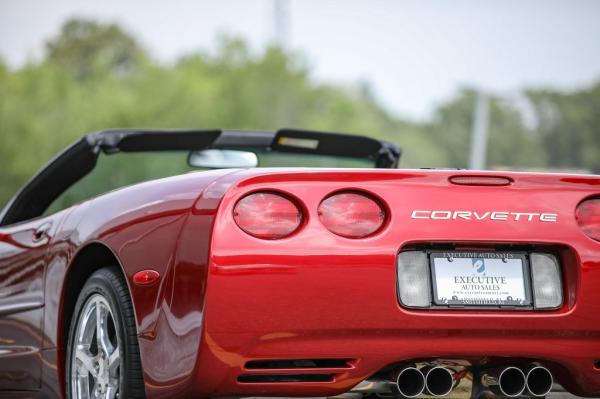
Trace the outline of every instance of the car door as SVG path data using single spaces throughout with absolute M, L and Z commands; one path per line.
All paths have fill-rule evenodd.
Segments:
M 43 281 L 46 255 L 50 238 L 49 234 L 52 223 L 51 218 L 43 218 L 7 227 L 0 227 L 0 391 L 9 390 L 31 390 L 40 388 L 43 309 L 44 301 Z

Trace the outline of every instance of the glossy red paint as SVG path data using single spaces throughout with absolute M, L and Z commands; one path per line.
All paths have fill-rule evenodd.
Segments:
M 13 281 L 44 306 L 22 312 L 0 301 L 0 321 L 32 334 L 23 338 L 43 362 L 30 363 L 27 356 L 21 357 L 29 371 L 28 384 L 40 391 L 29 391 L 28 396 L 50 397 L 63 395 L 64 327 L 69 318 L 67 281 L 75 270 L 93 266 L 79 262 L 91 248 L 103 248 L 118 261 L 128 282 L 134 304 L 147 396 L 153 398 L 253 395 L 270 396 L 332 395 L 342 393 L 389 364 L 416 359 L 445 357 L 470 360 L 475 363 L 504 361 L 508 358 L 541 360 L 550 367 L 558 381 L 574 394 L 593 397 L 600 396 L 600 372 L 593 363 L 600 358 L 600 244 L 586 236 L 575 221 L 575 209 L 583 199 L 600 194 L 600 178 L 593 176 L 548 175 L 519 173 L 501 174 L 513 182 L 503 186 L 472 186 L 451 184 L 450 175 L 498 176 L 499 173 L 408 170 L 333 170 L 257 169 L 203 172 L 145 183 L 106 194 L 60 213 L 19 225 L 0 228 L 0 273 L 15 277 L 2 282 Z M 408 310 L 398 304 L 396 288 L 396 258 L 399 251 L 422 243 L 452 244 L 465 248 L 490 248 L 500 244 L 526 244 L 555 253 L 562 262 L 565 303 L 559 310 L 548 311 Z M 296 201 L 303 211 L 303 222 L 295 233 L 279 240 L 264 240 L 247 234 L 233 222 L 233 209 L 238 200 L 255 191 L 276 191 Z M 387 211 L 384 227 L 365 239 L 348 239 L 332 233 L 323 226 L 317 214 L 318 205 L 332 193 L 346 190 L 366 192 L 381 200 Z M 307 370 L 282 369 L 277 373 L 329 373 L 332 377 L 329 382 L 293 383 L 239 383 L 240 374 L 264 374 L 272 371 L 247 367 L 247 362 L 268 359 L 348 359 L 343 365 Z M 436 220 L 411 218 L 412 210 L 448 210 L 534 212 L 556 213 L 559 221 Z M 133 275 L 150 267 L 162 276 L 156 284 L 142 287 L 132 283 Z M 33 243 L 34 232 L 47 222 L 51 224 L 40 243 Z M 0 355 L 0 371 L 9 363 Z
M 309 173 L 291 172 L 274 174 L 250 172 L 226 193 L 216 218 L 213 236 L 202 344 L 197 367 L 197 395 L 332 395 L 344 392 L 387 365 L 404 360 L 439 357 L 469 359 L 479 362 L 513 357 L 543 360 L 552 367 L 558 380 L 571 391 L 581 395 L 596 396 L 600 393 L 600 374 L 592 366 L 600 351 L 600 321 L 595 315 L 600 309 L 600 246 L 582 234 L 574 218 L 575 208 L 582 199 L 600 190 L 600 180 L 596 177 L 581 178 L 526 174 L 509 174 L 514 184 L 503 186 L 459 186 L 448 183 L 449 171 L 405 171 L 333 172 L 323 171 Z M 547 312 L 525 311 L 428 310 L 416 311 L 402 308 L 397 302 L 395 261 L 398 252 L 417 243 L 457 243 L 465 247 L 488 247 L 499 243 L 530 244 L 556 252 L 563 263 L 566 301 L 561 309 Z M 272 187 L 301 200 L 308 212 L 305 226 L 291 238 L 266 242 L 246 235 L 227 221 L 232 204 L 247 192 Z M 321 224 L 316 211 L 320 202 L 333 192 L 348 189 L 364 190 L 382 199 L 390 209 L 390 222 L 378 233 L 363 240 L 347 239 L 328 232 Z M 335 358 L 354 359 L 350 369 L 328 370 L 335 378 L 326 383 L 268 384 L 246 384 L 238 382 L 238 375 L 256 372 L 245 368 L 246 361 L 270 358 Z M 420 209 L 533 212 L 558 213 L 558 223 L 411 219 L 411 211 Z

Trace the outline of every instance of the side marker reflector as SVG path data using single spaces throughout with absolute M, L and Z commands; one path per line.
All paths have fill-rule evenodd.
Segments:
M 133 278 L 133 282 L 137 285 L 142 286 L 148 286 L 153 284 L 160 279 L 160 275 L 157 271 L 153 270 L 143 270 L 134 274 Z

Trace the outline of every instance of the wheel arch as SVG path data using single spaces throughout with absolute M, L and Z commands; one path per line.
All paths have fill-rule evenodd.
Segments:
M 96 271 L 108 267 L 116 267 L 119 271 L 124 279 L 128 288 L 129 294 L 133 303 L 133 298 L 131 294 L 131 287 L 124 271 L 122 263 L 112 249 L 104 243 L 99 241 L 93 241 L 80 248 L 76 253 L 70 263 L 65 274 L 63 288 L 63 293 L 60 308 L 58 323 L 57 339 L 58 347 L 58 369 L 59 379 L 61 386 L 61 391 L 65 394 L 66 388 L 64 385 L 65 379 L 66 349 L 70 325 L 73 315 L 78 297 L 87 279 Z

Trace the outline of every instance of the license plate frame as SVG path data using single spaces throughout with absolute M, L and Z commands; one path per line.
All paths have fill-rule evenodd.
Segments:
M 438 250 L 436 251 L 429 251 L 429 263 L 433 305 L 436 307 L 455 308 L 508 309 L 529 309 L 533 307 L 530 269 L 528 255 L 526 252 L 514 251 L 495 251 L 491 250 L 487 251 L 471 250 Z M 440 298 L 439 293 L 438 281 L 436 273 L 436 259 L 440 258 L 451 259 L 472 259 L 483 259 L 483 264 L 486 265 L 486 260 L 492 261 L 491 264 L 497 269 L 497 262 L 506 263 L 502 260 L 507 258 L 509 263 L 520 259 L 523 290 L 524 298 L 487 301 L 483 299 L 478 299 Z

